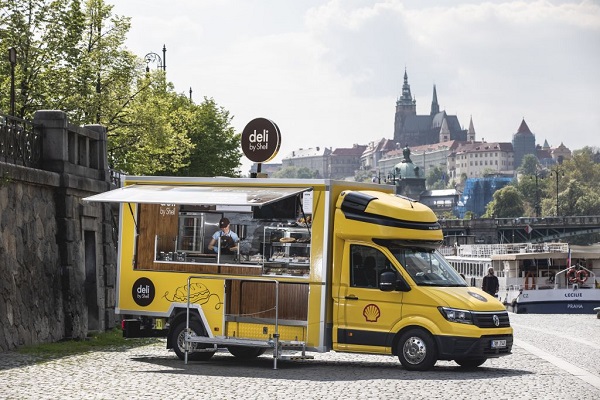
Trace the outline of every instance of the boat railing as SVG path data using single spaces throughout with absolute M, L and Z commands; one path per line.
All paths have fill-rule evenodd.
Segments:
M 477 257 L 482 258 L 491 257 L 492 255 L 505 254 L 536 253 L 553 253 L 558 252 L 568 254 L 568 243 L 506 243 L 504 244 L 473 244 L 461 245 L 457 247 L 446 247 L 440 248 L 440 252 L 445 256 L 456 255 L 460 257 L 473 258 Z
M 592 288 L 596 288 L 598 287 L 596 279 L 597 275 L 591 270 L 581 265 L 576 265 L 565 269 L 564 269 L 556 273 L 554 278 L 555 288 L 567 288 L 571 287 Z
M 438 250 L 444 257 L 451 256 L 455 255 L 455 247 L 445 246 L 441 247 Z
M 582 279 L 578 281 L 570 281 L 565 276 L 566 269 L 565 269 L 552 276 L 542 276 L 534 274 L 533 273 L 522 277 L 512 278 L 506 278 L 505 280 L 501 280 L 501 287 L 505 287 L 509 291 L 545 290 L 551 289 L 598 288 L 596 281 L 596 274 L 589 270 L 585 269 L 587 273 L 587 279 Z

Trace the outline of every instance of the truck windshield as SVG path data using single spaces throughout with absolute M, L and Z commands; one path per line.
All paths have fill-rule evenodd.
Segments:
M 467 285 L 463 278 L 454 270 L 437 251 L 412 248 L 399 247 L 393 248 L 391 246 L 390 251 L 418 286 L 463 287 Z

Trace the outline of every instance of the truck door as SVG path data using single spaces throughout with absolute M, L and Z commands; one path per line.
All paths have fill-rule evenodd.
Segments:
M 378 353 L 388 353 L 391 345 L 391 329 L 401 317 L 403 293 L 397 291 L 387 292 L 381 291 L 378 287 L 379 274 L 385 270 L 394 270 L 393 263 L 377 248 L 360 244 L 346 244 L 344 252 L 340 283 L 336 301 L 338 309 L 336 314 L 337 344 L 333 348 L 349 351 L 368 351 Z

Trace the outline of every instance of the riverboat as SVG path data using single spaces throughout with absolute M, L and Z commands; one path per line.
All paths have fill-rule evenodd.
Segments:
M 511 243 L 509 244 L 469 244 L 442 248 L 441 251 L 450 264 L 464 277 L 469 285 L 481 288 L 483 278 L 488 272 L 489 267 L 493 267 L 500 286 L 498 297 L 506 305 L 507 309 L 516 313 L 555 314 L 596 314 L 595 308 L 600 307 L 600 244 L 588 246 L 578 246 L 565 243 Z

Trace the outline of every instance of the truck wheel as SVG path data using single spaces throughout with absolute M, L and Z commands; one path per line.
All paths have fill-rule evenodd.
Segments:
M 185 351 L 184 342 L 186 327 L 186 321 L 183 321 L 177 325 L 173 332 L 174 345 L 173 348 L 175 353 L 181 360 L 185 360 Z M 206 351 L 197 352 L 194 350 L 199 349 L 206 348 L 205 345 L 194 343 L 189 343 L 188 360 L 195 361 L 207 361 L 214 355 L 215 351 L 205 352 Z M 197 321 L 191 320 L 189 324 L 192 332 L 198 336 L 206 336 L 203 326 Z
M 252 359 L 257 357 L 263 354 L 267 350 L 264 348 L 258 348 L 243 346 L 228 346 L 228 350 L 231 354 L 237 358 L 244 359 Z
M 422 329 L 413 328 L 402 334 L 398 343 L 397 352 L 399 360 L 405 369 L 412 371 L 423 371 L 431 369 L 437 361 L 437 349 L 433 337 L 427 332 Z
M 462 367 L 462 368 L 467 369 L 477 368 L 478 367 L 487 361 L 487 358 L 483 357 L 485 358 L 467 359 L 459 359 L 453 360 L 458 364 Z

